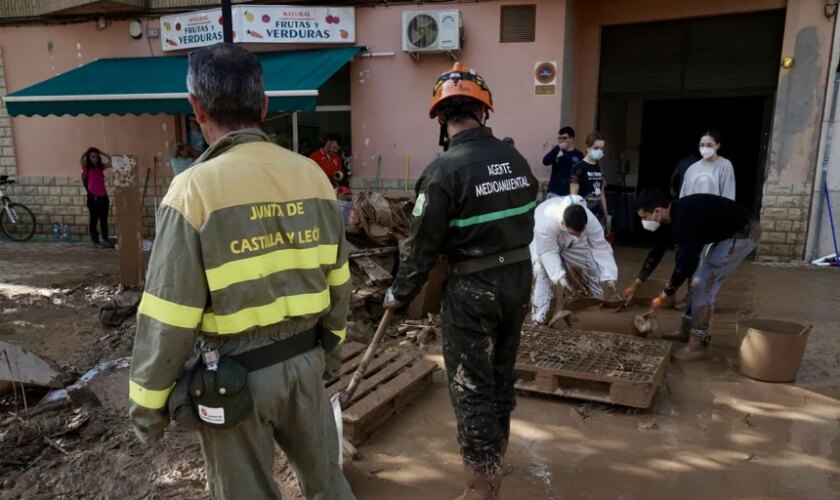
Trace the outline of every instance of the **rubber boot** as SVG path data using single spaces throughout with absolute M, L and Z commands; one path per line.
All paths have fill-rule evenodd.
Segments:
M 689 339 L 692 326 L 692 318 L 683 316 L 679 330 L 674 332 L 666 332 L 661 335 L 663 339 L 672 341 L 687 342 Z
M 697 336 L 691 335 L 685 347 L 679 349 L 673 353 L 674 359 L 681 361 L 697 361 L 705 358 L 707 353 L 707 345 L 700 341 Z
M 463 494 L 454 500 L 497 500 L 501 482 L 501 474 L 495 474 L 492 478 L 486 474 L 480 473 L 470 466 L 465 464 L 464 468 L 465 472 L 465 489 Z
M 509 439 L 504 439 L 501 444 L 501 455 L 502 471 L 502 475 L 506 475 L 513 472 L 513 466 L 505 460 L 505 458 L 509 443 Z

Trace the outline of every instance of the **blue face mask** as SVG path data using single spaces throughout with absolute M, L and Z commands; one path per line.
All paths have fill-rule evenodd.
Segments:
M 592 149 L 589 151 L 589 155 L 593 160 L 597 161 L 603 158 L 604 156 L 604 151 L 601 149 Z

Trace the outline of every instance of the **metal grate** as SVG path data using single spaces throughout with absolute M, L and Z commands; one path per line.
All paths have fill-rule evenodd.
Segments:
M 500 42 L 535 42 L 536 5 L 516 5 L 514 6 L 501 6 L 501 19 Z
M 525 364 L 544 370 L 559 370 L 586 373 L 637 382 L 654 382 L 656 373 L 668 354 L 670 345 L 667 341 L 640 339 L 624 335 L 568 329 L 560 330 L 541 326 L 527 325 L 523 327 L 517 359 L 517 364 Z

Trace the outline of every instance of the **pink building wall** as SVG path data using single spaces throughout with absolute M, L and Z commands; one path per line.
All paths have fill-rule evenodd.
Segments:
M 88 146 L 96 146 L 110 153 L 136 154 L 142 166 L 151 167 L 154 154 L 166 156 L 175 139 L 175 120 L 173 116 L 162 115 L 122 116 L 16 117 L 11 119 L 18 176 L 63 176 L 76 175 L 79 170 L 78 157 Z M 100 58 L 143 56 L 157 56 L 162 54 L 159 40 L 131 39 L 127 21 L 109 23 L 103 31 L 97 30 L 94 22 L 63 25 L 8 27 L 0 28 L 0 45 L 3 49 L 5 74 L 8 92 L 11 93 Z
M 367 46 L 373 52 L 395 52 L 396 56 L 355 59 L 352 64 L 351 91 L 354 173 L 357 178 L 373 178 L 376 173 L 376 156 L 382 155 L 382 179 L 405 179 L 404 159 L 407 154 L 410 159 L 410 179 L 416 179 L 440 149 L 438 145 L 439 126 L 427 117 L 433 86 L 439 74 L 452 67 L 453 62 L 448 55 L 423 55 L 417 63 L 401 50 L 402 12 L 408 10 L 430 10 L 461 9 L 466 36 L 465 47 L 458 56 L 462 63 L 476 69 L 485 79 L 493 94 L 495 110 L 488 123 L 497 137 L 511 136 L 537 176 L 545 179 L 550 171 L 540 163 L 545 150 L 553 146 L 560 123 L 563 46 L 566 9 L 566 0 L 537 3 L 536 41 L 528 43 L 500 43 L 500 5 L 531 4 L 536 2 L 514 1 L 357 8 L 357 30 L 358 44 Z M 534 96 L 534 64 L 539 61 L 556 61 L 558 65 L 558 83 L 555 96 Z

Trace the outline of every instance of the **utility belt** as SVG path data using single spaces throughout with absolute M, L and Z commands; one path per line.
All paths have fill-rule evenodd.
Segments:
M 195 430 L 205 427 L 224 429 L 236 427 L 248 417 L 253 409 L 253 402 L 248 386 L 248 373 L 282 362 L 311 350 L 320 345 L 320 328 L 314 327 L 290 337 L 253 350 L 230 356 L 221 356 L 216 349 L 202 351 L 199 356 L 189 361 L 168 399 L 170 418 L 182 426 Z
M 456 276 L 471 274 L 498 267 L 524 261 L 530 261 L 530 249 L 526 246 L 512 250 L 461 261 L 449 261 L 449 273 Z

